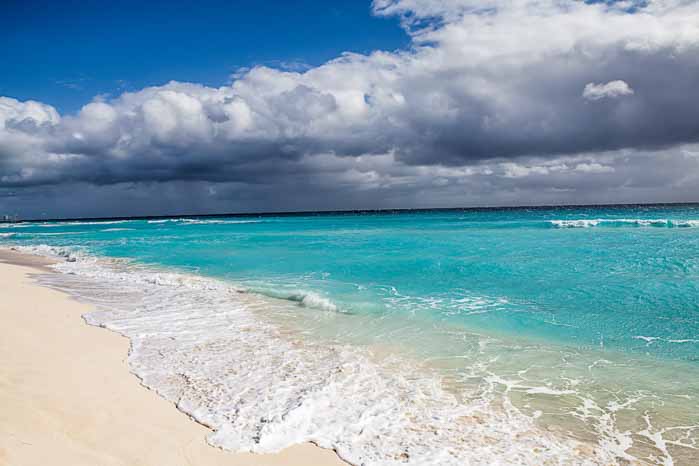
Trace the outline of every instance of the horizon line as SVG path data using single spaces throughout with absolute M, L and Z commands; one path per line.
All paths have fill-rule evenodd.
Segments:
M 351 209 L 327 210 L 308 210 L 249 212 L 237 212 L 202 214 L 183 213 L 160 215 L 119 216 L 99 217 L 67 217 L 45 218 L 33 218 L 17 220 L 12 223 L 72 221 L 100 221 L 161 219 L 177 217 L 188 218 L 233 217 L 257 217 L 320 215 L 347 214 L 370 214 L 438 211 L 463 211 L 496 210 L 544 209 L 559 208 L 588 208 L 597 207 L 616 208 L 638 206 L 658 207 L 663 206 L 680 206 L 699 205 L 699 200 L 690 202 L 627 203 L 589 204 L 553 204 L 531 205 L 501 206 L 444 207 L 404 208 Z

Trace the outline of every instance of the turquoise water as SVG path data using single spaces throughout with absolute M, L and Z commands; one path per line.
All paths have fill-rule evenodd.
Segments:
M 97 254 L 138 259 L 143 262 L 190 269 L 203 274 L 230 279 L 271 296 L 300 300 L 308 292 L 318 293 L 341 312 L 377 315 L 423 315 L 428 319 L 558 341 L 575 346 L 603 346 L 628 351 L 639 351 L 662 357 L 696 360 L 699 356 L 699 344 L 673 344 L 668 341 L 699 339 L 699 229 L 667 226 L 695 220 L 699 228 L 699 207 L 695 206 L 659 207 L 410 212 L 246 218 L 202 218 L 190 223 L 134 221 L 116 224 L 28 224 L 23 228 L 2 228 L 0 232 L 13 233 L 13 242 L 84 247 Z M 608 223 L 586 228 L 558 228 L 550 221 L 603 219 L 668 220 L 644 227 L 634 223 Z M 639 336 L 658 338 L 650 347 Z
M 578 388 L 588 366 L 601 359 L 622 368 L 588 381 L 589 397 L 602 404 L 600 393 L 628 389 L 628 393 L 649 392 L 654 402 L 632 413 L 613 434 L 643 431 L 644 414 L 656 409 L 660 429 L 699 421 L 698 378 L 699 366 L 699 205 L 641 206 L 378 212 L 280 216 L 211 217 L 95 222 L 39 222 L 0 226 L 1 243 L 77 248 L 94 255 L 130 259 L 138 263 L 188 272 L 231 282 L 280 304 L 277 314 L 265 317 L 310 337 L 410 353 L 417 364 L 428 363 L 452 377 L 459 388 L 470 386 L 465 364 L 475 364 L 478 356 L 467 351 L 487 338 L 499 358 L 487 372 L 498 377 L 522 370 L 554 349 L 556 362 L 564 353 L 580 361 L 578 375 L 575 368 L 542 370 L 536 379 L 545 387 L 569 391 L 572 378 Z M 570 400 L 532 399 L 536 393 L 529 387 L 511 398 L 525 412 L 561 410 L 573 414 L 569 420 L 543 415 L 538 422 L 573 430 L 573 435 L 586 440 L 604 435 L 598 428 L 584 432 L 585 418 Z M 625 452 L 659 465 L 675 448 L 674 464 L 690 464 L 696 450 L 678 445 L 648 453 L 642 441 Z M 683 445 L 696 443 L 695 428 L 682 430 Z

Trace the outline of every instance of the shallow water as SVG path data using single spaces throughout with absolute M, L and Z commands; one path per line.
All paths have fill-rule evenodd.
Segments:
M 354 464 L 624 464 L 696 464 L 699 449 L 699 206 L 639 206 L 635 207 L 478 210 L 290 216 L 235 217 L 19 224 L 0 227 L 0 240 L 44 253 L 70 255 L 72 259 L 57 266 L 63 273 L 43 280 L 101 306 L 87 320 L 123 333 L 132 339 L 131 368 L 150 386 L 217 431 L 209 441 L 233 450 L 272 451 L 296 442 L 310 440 L 334 449 Z

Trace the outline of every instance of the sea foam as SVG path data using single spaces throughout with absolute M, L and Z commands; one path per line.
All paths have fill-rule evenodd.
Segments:
M 648 219 L 635 219 L 621 218 L 619 219 L 577 219 L 555 220 L 550 220 L 549 223 L 556 228 L 588 228 L 601 226 L 618 227 L 628 226 L 643 227 L 675 227 L 680 228 L 699 227 L 699 220 Z
M 601 449 L 539 428 L 535 416 L 527 416 L 492 391 L 464 402 L 444 388 L 440 375 L 394 356 L 382 360 L 361 347 L 323 343 L 290 335 L 262 317 L 272 304 L 228 283 L 198 276 L 153 269 L 120 260 L 99 259 L 73 250 L 41 246 L 21 249 L 67 259 L 54 266 L 61 273 L 44 275 L 40 280 L 46 285 L 63 289 L 97 306 L 98 310 L 85 315 L 86 322 L 118 332 L 132 340 L 128 366 L 147 386 L 214 431 L 207 440 L 213 445 L 234 451 L 273 452 L 304 441 L 332 449 L 352 464 L 380 465 L 593 464 L 616 464 L 612 449 Z M 511 383 L 506 380 L 492 380 L 493 384 Z

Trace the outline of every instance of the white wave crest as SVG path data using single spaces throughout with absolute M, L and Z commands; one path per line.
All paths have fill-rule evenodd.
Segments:
M 332 312 L 341 312 L 338 306 L 328 298 L 321 295 L 315 292 L 295 289 L 290 290 L 282 288 L 272 288 L 264 286 L 262 287 L 254 287 L 249 291 L 252 291 L 268 297 L 295 302 L 302 306 L 315 309 Z
M 217 220 L 213 219 L 209 220 L 187 219 L 183 219 L 181 224 L 186 225 L 197 225 L 220 224 L 241 224 L 260 223 L 260 220 Z
M 38 226 L 45 228 L 49 228 L 69 226 L 79 226 L 104 225 L 108 225 L 121 224 L 131 222 L 131 220 L 116 220 L 114 221 L 78 221 L 60 222 L 56 222 L 36 224 Z
M 258 220 L 238 220 L 216 219 L 199 219 L 177 218 L 169 219 L 150 220 L 146 223 L 153 224 L 158 224 L 173 223 L 183 225 L 197 225 L 220 224 L 238 224 L 259 223 L 262 221 Z
M 0 228 L 25 228 L 33 226 L 36 226 L 36 224 L 22 222 L 20 223 L 0 223 Z
M 334 312 L 338 312 L 338 307 L 329 299 L 322 296 L 316 293 L 310 292 L 305 292 L 302 296 L 300 300 L 300 304 L 306 307 L 318 309 L 326 311 Z
M 550 223 L 554 226 L 558 228 L 587 228 L 596 226 L 601 222 L 598 220 L 593 220 L 582 219 L 578 220 L 551 220 Z
M 699 220 L 675 220 L 674 222 L 673 220 L 674 226 L 681 227 L 699 227 Z
M 684 220 L 662 219 L 632 219 L 623 218 L 619 219 L 580 219 L 558 220 L 549 220 L 550 224 L 557 228 L 587 228 L 601 226 L 615 226 L 620 227 L 625 226 L 648 227 L 676 227 L 680 228 L 693 227 L 699 227 L 699 220 Z

